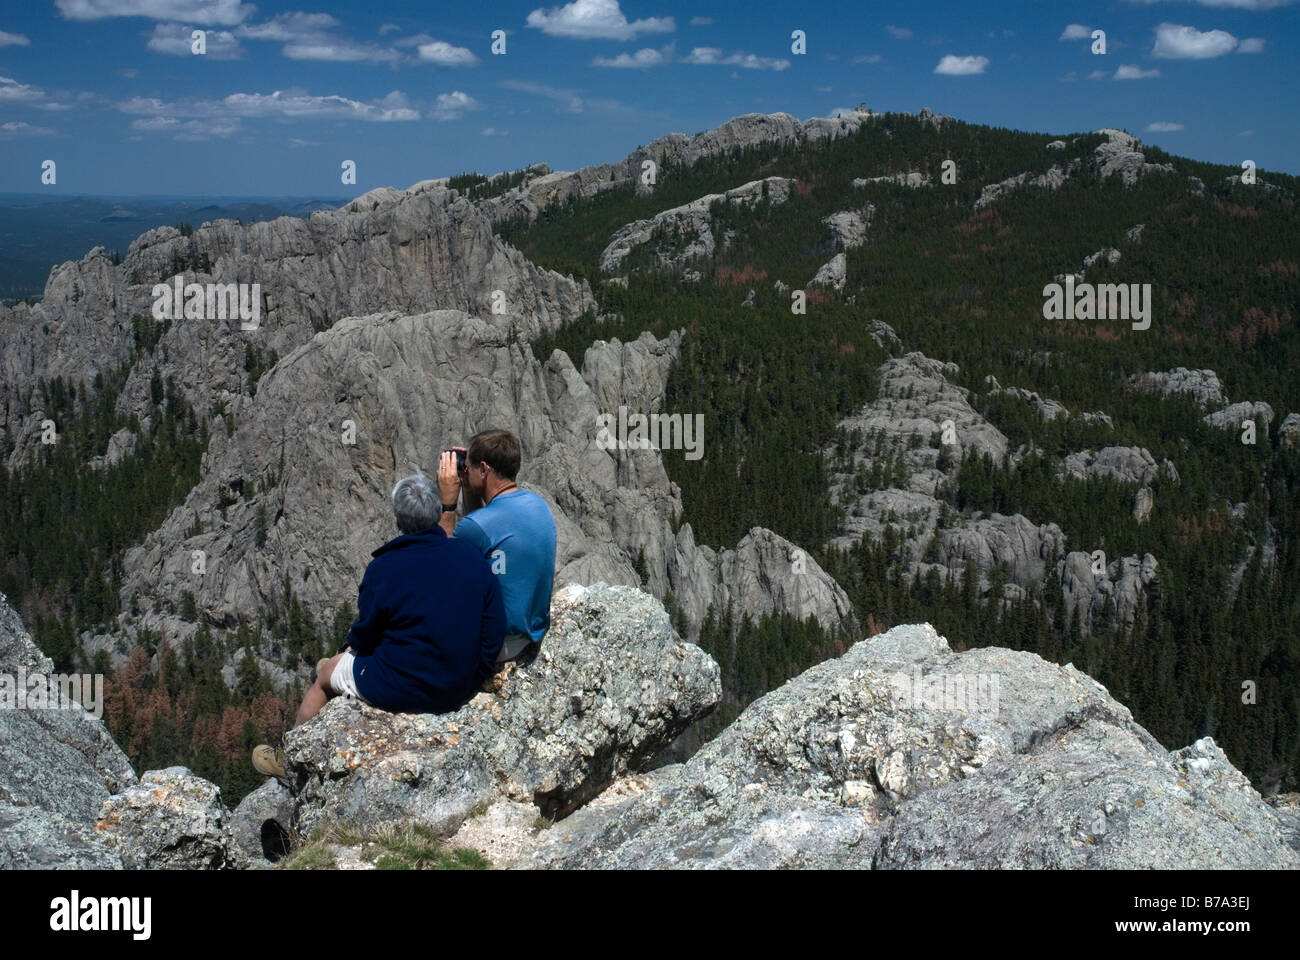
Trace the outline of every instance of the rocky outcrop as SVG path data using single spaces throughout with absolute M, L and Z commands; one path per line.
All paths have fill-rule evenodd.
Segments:
M 1204 422 L 1210 426 L 1218 429 L 1240 431 L 1245 421 L 1254 421 L 1258 435 L 1266 435 L 1274 417 L 1273 408 L 1267 403 L 1260 401 L 1241 401 L 1230 405 L 1220 410 L 1203 417 Z
M 152 351 L 134 364 L 118 409 L 145 419 L 150 412 L 150 380 L 156 363 L 162 377 L 173 377 L 184 398 L 199 411 L 249 394 L 245 365 L 249 348 L 284 356 L 345 316 L 388 310 L 415 312 L 447 307 L 477 313 L 493 325 L 527 339 L 572 321 L 595 305 L 589 286 L 538 267 L 493 235 L 491 221 L 468 200 L 435 180 L 404 190 L 375 190 L 338 210 L 318 211 L 305 220 L 287 217 L 244 225 L 226 219 L 202 225 L 185 235 L 170 225 L 150 230 L 133 242 L 121 264 L 114 266 L 103 247 L 94 249 L 79 263 L 65 263 L 52 271 L 41 303 L 0 309 L 0 414 L 18 441 L 9 464 L 20 462 L 37 438 L 42 411 L 27 407 L 27 394 L 37 377 L 68 376 L 86 382 L 130 359 L 136 340 L 132 316 L 152 317 L 154 285 L 182 274 L 187 282 L 259 284 L 257 330 L 242 330 L 239 318 L 173 321 Z
M 497 197 L 476 201 L 491 221 L 516 220 L 533 221 L 546 207 L 574 199 L 589 199 L 609 189 L 632 186 L 640 195 L 651 193 L 655 187 L 641 180 L 647 160 L 661 169 L 666 163 L 690 165 L 704 158 L 726 155 L 734 150 L 766 144 L 779 145 L 812 144 L 854 135 L 876 118 L 864 105 L 854 111 L 832 118 L 812 118 L 802 123 L 790 114 L 748 114 L 736 117 L 713 129 L 691 136 L 675 133 L 660 137 L 634 151 L 621 161 L 585 167 L 575 172 L 551 172 L 530 179 Z
M 1008 192 L 1027 186 L 1054 190 L 1058 189 L 1069 179 L 1076 175 L 1080 164 L 1077 159 L 1064 166 L 1057 164 L 1042 173 L 1036 175 L 1030 172 L 1023 172 L 996 183 L 984 186 L 974 205 L 975 210 L 980 210 L 995 202 Z
M 1094 162 L 1101 177 L 1105 178 L 1117 174 L 1121 176 L 1124 186 L 1129 187 L 1135 186 L 1139 178 L 1154 173 L 1174 173 L 1173 165 L 1148 163 L 1140 149 L 1141 141 L 1127 132 L 1114 129 L 1102 129 L 1097 132 L 1107 136 L 1107 141 L 1097 146 L 1094 151 Z
M 847 278 L 847 266 L 845 253 L 838 253 L 831 260 L 819 268 L 815 276 L 809 281 L 808 285 L 829 287 L 836 290 L 842 290 L 846 284 Z
M 1294 450 L 1300 447 L 1300 413 L 1292 412 L 1285 417 L 1279 426 L 1278 435 L 1280 446 L 1285 449 Z
M 1103 129 L 1096 132 L 1105 136 L 1106 141 L 1098 145 L 1089 161 L 1091 167 L 1102 179 L 1119 174 L 1125 187 L 1134 187 L 1140 178 L 1157 173 L 1173 173 L 1172 165 L 1147 163 L 1141 148 L 1141 141 L 1124 131 L 1113 129 Z M 1058 163 L 1039 175 L 1028 171 L 984 187 L 974 206 L 976 210 L 982 209 L 1009 192 L 1027 186 L 1041 187 L 1056 190 L 1068 180 L 1077 178 L 1083 168 L 1083 160 L 1076 158 L 1063 165 Z
M 1093 624 L 1112 620 L 1117 624 L 1131 625 L 1148 589 L 1158 576 L 1158 562 L 1149 552 L 1141 558 L 1130 556 L 1111 561 L 1102 568 L 1100 564 L 1103 559 L 1080 551 L 1072 551 L 1058 562 L 1057 570 L 1067 610 L 1072 616 L 1077 609 L 1081 627 L 1086 632 L 1092 629 Z
M 874 205 L 868 204 L 863 209 L 841 211 L 824 218 L 822 222 L 830 228 L 835 243 L 846 250 L 861 246 L 867 239 L 869 225 L 874 215 Z
M 976 869 L 1297 868 L 1300 864 L 1278 817 L 1209 738 L 1176 752 L 1166 751 L 1103 687 L 1071 666 L 1056 666 L 1030 653 L 991 647 L 955 654 L 930 625 L 900 627 L 856 644 L 844 656 L 818 665 L 751 704 L 732 725 L 687 762 L 646 776 L 630 796 L 585 809 L 547 829 L 522 865 L 558 868 L 776 868 Z
M 899 172 L 894 174 L 867 178 L 855 178 L 852 183 L 855 188 L 859 188 L 878 183 L 888 183 L 903 186 L 914 189 L 929 185 L 931 181 L 927 174 L 917 171 Z
M 794 180 L 776 176 L 750 182 L 722 193 L 707 195 L 683 205 L 668 209 L 650 218 L 625 225 L 612 236 L 600 258 L 600 269 L 608 274 L 619 270 L 625 258 L 637 248 L 653 241 L 658 265 L 667 268 L 681 268 L 693 258 L 711 256 L 718 245 L 714 233 L 714 219 L 710 208 L 717 203 L 751 206 L 765 200 L 777 205 L 788 200 Z
M 956 118 L 950 115 L 936 114 L 927 106 L 922 108 L 916 115 L 919 120 L 925 123 L 928 123 L 936 129 L 941 129 L 944 125 L 956 122 Z
M 40 708 L 50 702 L 35 700 L 37 688 L 56 675 L 53 663 L 39 651 L 7 599 L 0 595 L 0 668 L 7 708 L 0 710 L 0 746 L 4 755 L 0 768 L 0 868 L 112 868 L 122 866 L 121 857 L 98 836 L 93 828 L 100 805 L 112 794 L 137 783 L 129 761 L 93 712 L 77 707 L 57 709 Z M 15 700 L 20 693 L 25 697 L 21 707 Z
M 1137 392 L 1158 393 L 1164 396 L 1179 395 L 1189 396 L 1204 407 L 1214 407 L 1226 405 L 1227 399 L 1222 383 L 1216 373 L 1211 369 L 1190 370 L 1182 366 L 1172 370 L 1161 372 L 1147 372 L 1133 375 L 1128 380 L 1129 387 Z
M 286 739 L 286 765 L 296 799 L 297 829 L 308 834 L 320 825 L 340 821 L 366 833 L 391 824 L 411 822 L 429 826 L 450 837 L 472 812 L 502 799 L 533 804 L 551 819 L 565 815 L 600 793 L 616 777 L 647 762 L 690 723 L 711 711 L 721 696 L 718 667 L 709 656 L 676 636 L 661 605 L 640 591 L 600 584 L 589 588 L 573 586 L 555 595 L 551 629 L 537 659 L 526 667 L 509 666 L 495 693 L 480 693 L 461 710 L 446 714 L 387 714 L 345 697 L 330 701 L 316 719 L 290 732 Z
M 1043 397 L 1036 392 L 1021 387 L 1002 387 L 994 376 L 989 375 L 984 378 L 989 393 L 1013 396 L 1033 405 L 1044 419 L 1048 421 L 1071 418 L 1072 414 L 1066 406 L 1057 400 Z M 1113 429 L 1113 419 L 1102 411 L 1079 413 L 1078 418 L 1086 422 L 1100 424 Z
M 108 846 L 119 853 L 126 869 L 234 869 L 246 865 L 230 831 L 230 813 L 221 800 L 219 788 L 183 767 L 175 766 L 162 770 L 146 772 L 138 784 L 105 800 L 94 829 Z
M 1166 458 L 1158 464 L 1146 448 L 1113 446 L 1095 450 L 1086 450 L 1066 455 L 1057 476 L 1084 479 L 1095 477 L 1108 477 L 1124 483 L 1147 485 L 1159 477 L 1177 483 L 1178 475 L 1174 464 Z
M 1118 249 L 1114 248 L 1104 248 L 1084 258 L 1082 265 L 1082 270 L 1087 270 L 1099 264 L 1112 266 L 1120 262 L 1122 255 Z

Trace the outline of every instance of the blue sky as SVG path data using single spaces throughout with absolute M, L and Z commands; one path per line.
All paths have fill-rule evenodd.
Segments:
M 803 119 L 866 102 L 875 111 L 932 109 L 975 122 L 1048 133 L 1120 126 L 1172 152 L 1201 159 L 1300 173 L 1295 96 L 1300 90 L 1300 4 L 1292 0 L 1115 0 L 1109 3 L 936 1 L 855 3 L 683 0 L 579 0 L 573 3 L 308 2 L 286 5 L 220 0 L 32 0 L 0 10 L 0 192 L 131 195 L 345 196 L 469 170 L 493 172 L 544 160 L 557 170 L 612 160 L 667 132 L 695 133 L 741 113 L 786 111 Z M 343 160 L 357 162 L 357 186 L 339 183 Z M 57 184 L 40 184 L 44 160 L 56 161 Z M 1106 31 L 1106 55 L 1091 53 L 1094 29 Z M 206 54 L 190 52 L 195 29 L 206 31 Z M 505 31 L 505 55 L 491 53 L 495 30 Z M 791 51 L 795 29 L 806 34 L 806 53 Z

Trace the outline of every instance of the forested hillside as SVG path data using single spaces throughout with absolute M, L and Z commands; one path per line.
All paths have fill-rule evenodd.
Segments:
M 1262 173 L 1259 179 L 1280 189 L 1225 182 L 1241 170 L 1196 163 L 1144 147 L 1148 163 L 1170 163 L 1177 172 L 1147 175 L 1128 188 L 1117 175 L 1102 180 L 1086 161 L 1103 136 L 1079 134 L 1061 151 L 1045 149 L 1053 138 L 889 114 L 852 136 L 817 149 L 755 148 L 680 169 L 664 168 L 651 196 L 617 190 L 549 212 L 534 225 L 506 224 L 501 233 L 540 263 L 600 281 L 599 255 L 618 226 L 764 176 L 794 177 L 799 183 L 786 202 L 714 206 L 716 232 L 735 230 L 732 243 L 690 263 L 703 279 L 687 284 L 637 251 L 623 263 L 629 284 L 601 286 L 601 304 L 618 317 L 590 320 L 534 345 L 542 356 L 557 345 L 578 358 L 591 339 L 689 331 L 669 384 L 667 410 L 705 413 L 705 457 L 664 454 L 697 537 L 717 547 L 733 543 L 752 526 L 764 526 L 811 548 L 823 546 L 842 520 L 827 491 L 827 453 L 839 440 L 835 423 L 872 397 L 881 353 L 867 322 L 885 320 L 910 350 L 955 363 L 978 408 L 1013 444 L 1037 450 L 1016 465 L 970 458 L 944 496 L 957 516 L 996 511 L 1059 524 L 1073 550 L 1101 544 L 1112 555 L 1151 553 L 1159 559 L 1160 578 L 1135 624 L 1098 623 L 1089 636 L 1064 613 L 1059 583 L 1041 583 L 1020 602 L 991 602 L 972 577 L 901 579 L 899 540 L 865 541 L 848 552 L 822 549 L 818 559 L 852 595 L 861 620 L 881 626 L 926 619 L 957 645 L 1011 645 L 1096 675 L 1169 747 L 1211 734 L 1259 784 L 1300 784 L 1300 530 L 1296 515 L 1300 459 L 1262 431 L 1255 445 L 1207 424 L 1191 399 L 1133 392 L 1130 375 L 1182 366 L 1215 370 L 1232 400 L 1267 401 L 1280 418 L 1300 408 L 1300 260 L 1296 178 Z M 843 644 L 810 624 L 745 621 L 717 610 L 701 640 L 724 665 L 732 711 Z M 1134 331 L 1126 321 L 1044 321 L 1042 288 L 1098 250 L 1117 246 L 1141 223 L 1140 242 L 1125 245 L 1122 262 L 1088 271 L 1095 282 L 1153 284 L 1151 329 Z M 1134 488 L 1108 478 L 1061 481 L 1052 470 L 1068 452 L 1110 444 L 1139 446 L 1176 463 L 1180 482 L 1160 485 L 1149 521 L 1133 517 Z M 850 250 L 844 291 L 811 290 L 807 315 L 795 315 L 777 280 L 799 290 L 837 250 L 824 216 L 873 206 L 866 246 Z M 1037 175 L 1076 156 L 1086 162 L 1056 190 L 1024 186 L 977 210 L 982 187 L 1026 171 Z M 1029 401 L 984 390 L 986 375 L 1057 400 L 1073 411 L 1105 411 L 1114 430 L 1076 418 L 1048 421 Z M 917 188 L 852 180 L 917 171 L 932 185 Z M 941 183 L 943 160 L 956 162 L 957 183 Z M 1243 680 L 1255 683 L 1257 702 L 1243 704 Z

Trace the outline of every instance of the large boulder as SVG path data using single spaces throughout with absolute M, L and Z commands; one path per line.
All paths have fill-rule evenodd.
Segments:
M 677 637 L 661 604 L 639 590 L 600 584 L 589 588 L 574 585 L 559 592 L 553 602 L 552 625 L 536 660 L 526 667 L 509 666 L 496 691 L 480 693 L 458 712 L 444 714 L 389 714 L 344 697 L 329 701 L 318 717 L 286 735 L 286 766 L 297 800 L 297 828 L 306 834 L 329 822 L 345 822 L 364 831 L 404 822 L 424 823 L 450 837 L 472 812 L 501 799 L 533 804 L 551 819 L 567 814 L 598 794 L 617 776 L 647 762 L 695 720 L 711 711 L 721 696 L 718 666 L 708 655 Z
M 136 776 L 127 757 L 114 742 L 95 710 L 67 704 L 60 708 L 28 709 L 30 697 L 20 707 L 16 698 L 30 694 L 48 678 L 57 678 L 53 663 L 43 655 L 4 596 L 0 597 L 0 694 L 7 702 L 0 716 L 0 869 L 27 868 L 120 868 L 122 860 L 93 830 L 100 806 L 111 794 L 135 785 Z
M 222 801 L 218 787 L 180 765 L 161 770 L 146 772 L 137 784 L 111 797 L 102 804 L 95 830 L 121 857 L 123 866 L 129 869 L 233 869 L 246 865 L 230 830 L 230 813 Z
M 1101 685 L 1071 666 L 1052 665 L 1033 654 L 990 647 L 955 654 L 930 625 L 902 626 L 855 645 L 841 658 L 824 662 L 751 704 L 731 726 L 684 764 L 660 770 L 627 800 L 579 812 L 547 829 L 523 866 L 571 868 L 1007 868 L 1028 869 L 1300 868 L 1300 856 L 1288 845 L 1280 819 L 1209 738 L 1172 753 L 1161 746 Z

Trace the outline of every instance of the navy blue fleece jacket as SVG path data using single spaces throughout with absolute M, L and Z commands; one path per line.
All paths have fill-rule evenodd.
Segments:
M 358 619 L 352 625 L 347 642 L 355 656 L 354 678 L 361 697 L 378 707 L 395 712 L 446 712 L 460 708 L 494 671 L 507 624 L 499 585 L 484 557 L 471 544 L 448 537 L 438 526 L 394 538 L 373 552 L 358 592 Z

